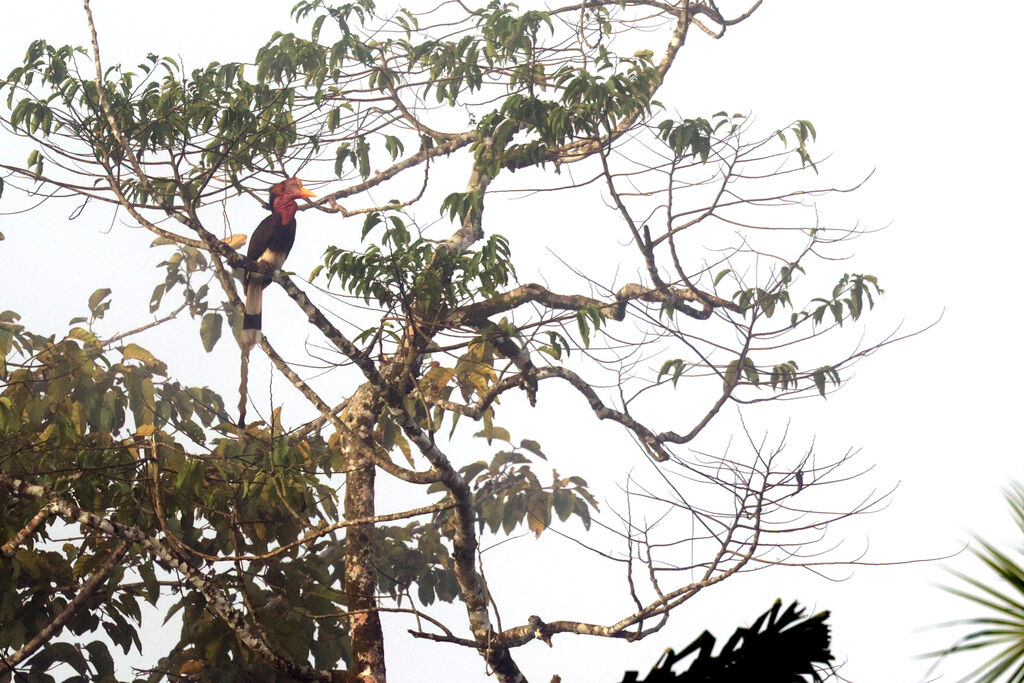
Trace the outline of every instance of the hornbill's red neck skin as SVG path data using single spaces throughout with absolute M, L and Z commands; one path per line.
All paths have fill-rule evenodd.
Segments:
M 281 215 L 281 220 L 283 224 L 290 223 L 293 219 L 297 210 L 297 205 L 293 197 L 279 196 L 274 198 L 272 210 Z
M 287 224 L 291 222 L 295 215 L 297 208 L 295 200 L 299 198 L 315 197 L 314 193 L 304 188 L 299 178 L 291 178 L 271 188 L 272 204 L 272 211 L 281 215 L 281 224 Z

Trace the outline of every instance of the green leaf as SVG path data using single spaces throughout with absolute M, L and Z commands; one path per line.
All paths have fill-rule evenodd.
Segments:
M 325 14 L 320 14 L 314 21 L 311 31 L 311 38 L 313 42 L 318 42 L 323 23 L 328 16 Z
M 92 333 L 85 329 L 80 327 L 73 327 L 68 333 L 68 337 L 80 340 L 91 346 L 100 346 L 100 342 Z
M 662 377 L 672 371 L 672 382 L 674 387 L 676 386 L 686 366 L 683 360 L 679 359 L 672 359 L 664 362 L 659 372 L 657 378 L 659 382 Z
M 140 346 L 134 343 L 128 343 L 122 351 L 124 360 L 128 360 L 133 359 L 142 361 L 145 365 L 153 366 L 162 364 L 152 353 Z
M 560 521 L 564 522 L 572 515 L 575 504 L 575 497 L 569 491 L 558 489 L 553 492 L 553 505 L 556 513 Z
M 589 530 L 591 523 L 590 511 L 586 501 L 581 498 L 576 498 L 575 513 L 581 520 L 584 526 L 584 528 Z
M 165 615 L 161 625 L 166 625 L 174 616 L 177 612 L 181 610 L 185 605 L 185 601 L 181 600 L 176 603 L 170 607 L 170 608 Z
M 589 349 L 590 341 L 590 327 L 588 323 L 586 314 L 582 311 L 577 311 L 575 315 L 577 322 L 580 335 L 585 347 Z
M 112 290 L 107 288 L 96 289 L 90 296 L 88 302 L 90 310 L 95 310 L 98 305 L 108 296 L 110 295 Z
M 522 498 L 517 497 L 509 500 L 504 507 L 502 518 L 502 530 L 509 535 L 522 520 L 525 514 L 525 506 L 522 502 Z
M 89 309 L 94 319 L 102 318 L 104 314 L 110 305 L 110 301 L 104 301 L 111 293 L 111 289 L 107 288 L 102 288 L 93 292 L 88 301 Z
M 419 580 L 417 589 L 419 601 L 425 605 L 430 605 L 435 601 L 434 592 L 434 578 L 433 574 L 427 574 Z
M 460 473 L 465 481 L 469 481 L 488 468 L 486 463 L 482 461 L 478 461 L 467 465 L 460 469 Z
M 547 461 L 546 455 L 542 451 L 540 445 L 537 441 L 526 439 L 522 439 L 520 446 Z
M 390 135 L 385 135 L 385 146 L 393 161 L 404 152 L 404 147 L 402 143 L 397 137 Z
M 159 307 L 166 288 L 166 283 L 161 283 L 156 285 L 151 296 L 149 307 L 151 313 L 155 312 Z
M 178 426 L 184 431 L 189 438 L 199 444 L 205 444 L 206 436 L 201 427 L 191 420 L 185 420 L 180 422 Z
M 149 562 L 139 565 L 138 570 L 146 591 L 146 599 L 151 604 L 155 606 L 160 595 L 160 588 L 152 562 Z
M 729 363 L 724 374 L 724 388 L 727 390 L 733 386 L 738 380 L 740 371 L 740 363 L 738 358 Z
M 177 488 L 186 491 L 192 491 L 196 489 L 196 485 L 202 479 L 201 465 L 197 460 L 189 458 L 179 470 L 177 475 L 175 484 Z
M 79 649 L 70 643 L 62 642 L 57 642 L 45 646 L 31 661 L 33 674 L 37 674 L 48 669 L 54 662 L 63 662 L 70 665 L 81 674 L 88 673 L 88 666 L 85 659 Z M 18 680 L 17 676 L 14 680 Z
M 223 320 L 221 314 L 216 312 L 206 313 L 202 319 L 200 327 L 200 332 L 201 338 L 204 348 L 208 353 L 212 351 L 215 345 L 221 336 Z
M 100 678 L 114 675 L 114 664 L 106 645 L 100 641 L 93 641 L 86 645 L 86 650 L 89 652 L 91 664 L 96 670 Z
M 812 378 L 819 392 L 823 396 L 825 396 L 825 385 L 826 381 L 825 372 L 819 369 L 813 373 Z
M 155 424 L 155 389 L 151 378 L 147 377 L 141 381 L 141 405 L 136 407 L 135 415 L 138 421 L 136 426 L 151 425 Z
M 535 538 L 539 538 L 545 529 L 550 525 L 551 517 L 551 502 L 550 497 L 547 492 L 531 489 L 527 499 L 527 520 L 528 528 L 535 533 Z
M 474 434 L 474 436 L 486 438 L 489 444 L 495 439 L 501 440 L 506 442 L 510 442 L 510 434 L 507 429 L 495 425 L 487 418 L 485 413 L 485 429 Z
M 747 380 L 756 386 L 759 382 L 760 378 L 758 369 L 749 356 L 743 358 L 743 373 Z

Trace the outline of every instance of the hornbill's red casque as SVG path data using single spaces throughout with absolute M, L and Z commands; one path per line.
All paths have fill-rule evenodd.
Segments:
M 294 243 L 296 227 L 295 215 L 297 208 L 296 199 L 302 197 L 315 197 L 314 193 L 304 188 L 299 178 L 290 178 L 273 186 L 270 191 L 272 213 L 263 220 L 252 234 L 246 255 L 251 259 L 268 264 L 277 269 L 281 268 Z M 257 342 L 262 324 L 262 291 L 270 282 L 269 278 L 257 273 L 246 270 L 244 279 L 246 296 L 245 313 L 243 327 L 243 341 L 250 346 Z

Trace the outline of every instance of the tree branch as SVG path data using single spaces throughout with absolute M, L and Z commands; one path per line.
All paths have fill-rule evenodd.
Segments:
M 624 285 L 615 294 L 615 302 L 608 302 L 582 295 L 564 295 L 555 293 L 536 283 L 529 283 L 486 300 L 461 307 L 452 311 L 447 317 L 445 324 L 451 327 L 479 324 L 494 315 L 508 311 L 528 303 L 538 303 L 549 309 L 575 311 L 595 308 L 616 321 L 624 321 L 627 302 L 636 300 L 669 305 L 674 309 L 697 319 L 708 319 L 714 308 L 723 308 L 741 315 L 742 309 L 735 303 L 694 289 L 669 287 L 664 290 L 653 289 L 634 283 Z M 693 309 L 683 302 L 696 302 L 706 304 L 702 310 Z
M 107 121 L 116 140 L 128 158 L 137 176 L 139 183 L 144 187 L 148 186 L 148 177 L 144 172 L 134 152 L 123 135 L 110 107 L 105 91 L 97 33 L 90 6 L 90 0 L 82 0 L 90 32 L 94 56 L 94 63 L 96 76 L 95 81 L 98 99 Z
M 11 537 L 11 539 L 0 548 L 0 556 L 6 558 L 10 558 L 17 552 L 17 548 L 44 522 L 48 519 L 51 514 L 49 508 L 45 506 L 37 512 L 24 527 Z

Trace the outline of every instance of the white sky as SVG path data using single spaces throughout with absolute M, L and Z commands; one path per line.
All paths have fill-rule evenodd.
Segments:
M 922 336 L 886 350 L 858 366 L 856 380 L 834 396 L 768 408 L 765 420 L 792 414 L 795 450 L 816 434 L 821 451 L 860 447 L 860 465 L 875 467 L 863 484 L 882 489 L 900 483 L 890 508 L 845 527 L 850 549 L 870 546 L 870 560 L 891 561 L 948 555 L 974 530 L 992 540 L 1019 542 L 1001 498 L 1001 487 L 1021 474 L 1020 394 L 1012 390 L 1020 344 L 1018 268 L 1024 242 L 1018 202 L 1024 144 L 1016 125 L 1022 97 L 1014 76 L 1022 65 L 1018 28 L 1024 20 L 1024 4 L 996 3 L 969 14 L 964 3 L 945 0 L 867 3 L 788 0 L 768 3 L 718 44 L 694 33 L 682 57 L 688 88 L 672 100 L 685 115 L 706 115 L 719 110 L 751 112 L 768 127 L 805 117 L 820 131 L 816 149 L 835 152 L 832 177 L 851 180 L 878 169 L 865 189 L 831 206 L 839 219 L 892 227 L 856 245 L 855 269 L 878 274 L 887 292 L 878 311 L 867 318 L 869 336 L 879 337 L 905 318 L 907 329 L 925 326 L 945 311 L 941 324 Z M 937 563 L 837 572 L 850 579 L 834 584 L 797 570 L 761 573 L 704 593 L 660 634 L 636 646 L 560 636 L 553 651 L 536 642 L 523 650 L 524 667 L 534 681 L 547 681 L 557 671 L 565 681 L 617 681 L 626 667 L 647 670 L 664 647 L 680 648 L 709 625 L 722 643 L 734 626 L 759 614 L 777 597 L 832 611 L 833 651 L 848 663 L 842 675 L 856 682 L 920 681 L 929 666 L 914 655 L 949 643 L 949 635 L 919 629 L 974 612 L 932 585 L 949 579 Z M 15 308 L 32 327 L 59 331 L 95 288 L 114 285 L 115 313 L 132 281 L 113 251 L 128 230 L 121 225 L 109 236 L 110 217 L 96 210 L 71 225 L 61 221 L 71 207 L 56 213 L 0 216 L 0 308 Z M 184 56 L 188 65 L 248 58 L 274 29 L 291 30 L 288 11 L 293 2 L 94 2 L 105 64 L 134 63 L 149 52 Z M 50 0 L 44 3 L 6 3 L 0 30 L 0 72 L 15 66 L 33 37 L 85 45 L 88 39 L 80 1 Z M 405 643 L 387 653 L 392 681 L 446 681 L 448 665 L 464 680 L 485 680 L 478 657 L 454 647 Z M 148 270 L 140 274 L 139 306 L 120 308 L 130 320 L 139 320 L 156 276 Z M 194 383 L 236 354 L 196 358 L 188 370 Z M 523 580 L 527 591 L 549 591 L 542 568 Z M 962 669 L 952 664 L 933 674 L 951 682 Z M 979 567 L 967 557 L 945 563 L 971 572 Z M 64 284 L 74 291 L 74 302 L 58 298 Z M 57 266 L 68 270 L 67 283 L 52 277 Z M 698 445 L 714 452 L 716 434 Z M 150 240 L 134 235 L 134 249 Z M 216 385 L 229 397 L 232 383 Z M 490 572 L 502 560 L 488 558 Z M 102 260 L 94 267 L 83 256 Z

